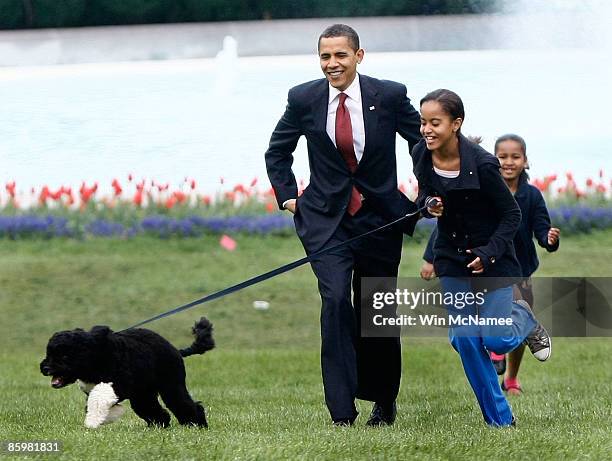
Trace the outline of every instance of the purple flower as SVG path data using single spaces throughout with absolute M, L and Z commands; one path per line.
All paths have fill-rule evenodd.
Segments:
M 5 237 L 10 239 L 14 239 L 33 236 L 48 238 L 56 236 L 69 237 L 74 235 L 73 230 L 69 228 L 67 219 L 62 217 L 49 216 L 23 215 L 18 216 L 0 216 L 0 238 Z
M 41 238 L 64 237 L 79 238 L 83 236 L 106 237 L 110 238 L 123 237 L 131 238 L 137 235 L 146 234 L 162 238 L 179 237 L 177 238 L 196 237 L 206 234 L 240 233 L 260 235 L 293 235 L 294 231 L 293 221 L 290 216 L 282 214 L 248 215 L 221 217 L 206 217 L 194 215 L 181 218 L 164 215 L 155 215 L 147 216 L 138 222 L 133 214 L 115 220 L 103 219 L 74 212 L 63 216 L 30 214 L 11 216 L 0 216 L 0 238 L 16 239 L 23 238 Z M 564 235 L 589 232 L 593 229 L 612 229 L 612 207 L 564 206 L 549 209 L 553 226 L 561 228 Z M 422 219 L 417 224 L 413 239 L 418 241 L 428 238 L 436 223 L 435 219 Z

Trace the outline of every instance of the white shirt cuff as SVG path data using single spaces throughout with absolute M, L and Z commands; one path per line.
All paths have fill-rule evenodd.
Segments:
M 289 199 L 285 201 L 284 201 L 282 205 L 283 209 L 286 209 L 286 204 L 291 200 L 295 200 L 293 199 Z

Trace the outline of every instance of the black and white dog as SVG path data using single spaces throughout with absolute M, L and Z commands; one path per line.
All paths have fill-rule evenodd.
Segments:
M 150 425 L 169 426 L 171 416 L 159 403 L 158 394 L 180 424 L 208 427 L 204 407 L 192 399 L 187 390 L 185 382 L 186 375 L 183 358 L 195 354 L 202 354 L 215 346 L 212 334 L 212 324 L 203 316 L 192 329 L 195 339 L 189 348 L 178 350 L 160 335 L 147 329 L 131 329 L 116 333 L 106 326 L 95 326 L 88 332 L 81 329 L 57 332 L 48 341 L 46 358 L 40 364 L 41 374 L 52 377 L 51 384 L 53 388 L 61 388 L 78 381 L 82 390 L 88 394 L 85 425 L 91 429 L 118 419 L 124 411 L 119 402 L 127 399 L 138 416 Z

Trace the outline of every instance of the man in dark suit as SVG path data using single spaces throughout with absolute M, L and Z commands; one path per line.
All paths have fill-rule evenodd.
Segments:
M 280 208 L 294 213 L 295 229 L 308 255 L 377 227 L 415 210 L 415 205 L 398 190 L 395 152 L 396 132 L 408 141 L 410 148 L 420 140 L 420 116 L 410 103 L 404 85 L 360 75 L 355 71 L 364 56 L 357 33 L 349 26 L 337 24 L 326 29 L 319 38 L 318 48 L 321 67 L 326 78 L 298 85 L 289 91 L 286 110 L 273 132 L 265 157 L 268 174 Z M 326 403 L 335 425 L 352 425 L 358 414 L 355 405 L 355 397 L 375 402 L 368 426 L 393 424 L 396 414 L 395 401 L 398 393 L 401 373 L 401 353 L 399 337 L 379 338 L 362 337 L 360 333 L 361 311 L 361 277 L 397 277 L 401 253 L 403 232 L 412 235 L 416 218 L 396 228 L 380 232 L 347 246 L 317 257 L 310 263 L 316 276 L 322 301 L 321 324 L 321 362 Z M 306 136 L 310 169 L 310 182 L 299 198 L 296 180 L 291 168 L 297 143 L 301 135 Z M 351 287 L 355 295 L 351 303 Z

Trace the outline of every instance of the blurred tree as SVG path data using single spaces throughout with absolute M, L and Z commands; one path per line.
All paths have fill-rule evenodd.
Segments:
M 35 27 L 61 27 L 184 22 L 194 22 L 329 17 L 384 16 L 438 14 L 465 14 L 498 12 L 503 0 L 336 0 L 332 2 L 328 0 L 0 0 L 0 29 L 9 29 Z
M 33 27 L 34 15 L 32 1 L 33 0 L 22 0 L 23 9 L 23 13 L 26 27 Z
M 0 28 L 13 29 L 21 28 L 25 26 L 24 15 L 24 6 L 20 0 L 0 0 Z
M 32 17 L 31 26 L 37 28 L 60 27 L 71 27 L 83 25 L 85 6 L 86 0 L 22 0 L 29 2 L 31 7 Z
M 163 13 L 165 0 L 88 0 L 86 6 L 85 25 L 109 25 L 132 24 L 144 24 L 154 22 L 160 22 L 159 18 Z

